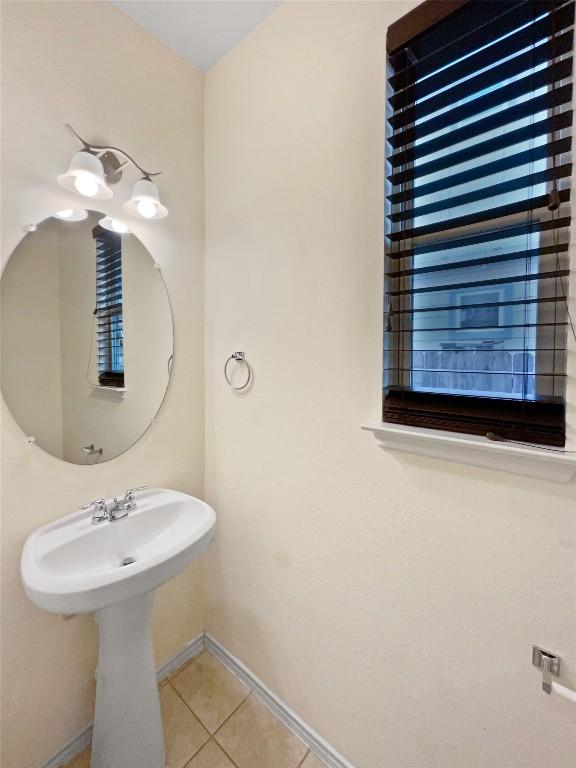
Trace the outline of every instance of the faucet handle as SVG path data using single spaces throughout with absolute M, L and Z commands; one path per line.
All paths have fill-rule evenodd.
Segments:
M 79 507 L 81 511 L 88 510 L 92 511 L 92 523 L 98 523 L 108 519 L 109 515 L 106 502 L 104 498 L 99 498 Z
M 98 498 L 79 507 L 79 510 L 88 510 L 101 511 L 106 509 L 106 503 L 104 498 Z
M 124 498 L 124 499 L 128 501 L 132 501 L 135 493 L 141 491 L 145 490 L 149 488 L 149 486 L 143 485 L 145 486 L 134 487 L 129 489 L 125 491 Z

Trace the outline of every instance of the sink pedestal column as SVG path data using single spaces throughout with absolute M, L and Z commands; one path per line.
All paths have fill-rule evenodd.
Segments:
M 96 708 L 92 744 L 91 768 L 164 768 L 166 757 L 152 638 L 151 622 L 154 593 L 149 593 L 98 611 L 95 616 L 99 626 L 99 658 L 97 674 Z

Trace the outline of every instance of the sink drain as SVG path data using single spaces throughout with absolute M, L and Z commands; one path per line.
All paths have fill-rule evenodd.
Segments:
M 134 558 L 130 557 L 126 557 L 121 563 L 121 567 L 127 566 L 132 564 L 136 562 L 136 560 Z

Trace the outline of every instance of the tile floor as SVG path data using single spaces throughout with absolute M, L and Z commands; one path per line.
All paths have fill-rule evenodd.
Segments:
M 209 651 L 204 651 L 163 683 L 160 691 L 167 750 L 167 768 L 326 768 L 325 764 L 309 751 L 305 744 L 279 721 L 251 692 L 247 686 L 230 672 Z M 66 768 L 89 768 L 90 755 L 88 749 L 69 762 Z

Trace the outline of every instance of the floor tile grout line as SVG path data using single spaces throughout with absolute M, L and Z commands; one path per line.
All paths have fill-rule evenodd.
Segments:
M 312 749 L 308 748 L 304 756 L 301 761 L 296 768 L 302 768 L 306 760 L 310 754 Z
M 251 688 L 241 681 L 239 677 L 229 670 L 236 680 L 244 684 L 248 689 L 248 693 L 233 710 L 222 722 L 213 733 L 207 727 L 200 717 L 188 703 L 172 683 L 172 681 L 181 671 L 190 666 L 204 653 L 208 653 L 222 666 L 227 669 L 217 657 L 206 648 L 203 652 L 186 664 L 172 676 L 168 679 L 168 683 L 171 687 L 209 734 L 210 738 L 192 755 L 183 768 L 187 768 L 194 759 L 212 740 L 226 756 L 235 768 L 240 768 L 232 756 L 217 739 L 216 736 L 228 721 L 235 715 L 245 702 L 249 699 L 253 692 Z
M 193 716 L 208 737 L 187 759 L 182 768 L 191 768 L 191 764 L 206 747 L 212 742 L 217 746 L 230 762 L 233 768 L 241 768 L 235 759 L 219 741 L 218 736 L 226 725 L 250 698 L 254 697 L 259 701 L 259 697 L 249 685 L 223 663 L 215 654 L 211 653 L 209 647 L 205 649 L 164 679 L 159 687 L 168 686 L 184 704 L 186 708 Z M 193 665 L 196 660 L 206 651 L 240 682 L 248 689 L 248 693 L 212 733 L 174 684 L 174 680 L 187 668 Z M 294 768 L 302 768 L 308 758 L 313 752 L 309 745 L 298 736 L 297 737 L 307 749 L 302 758 Z M 273 717 L 281 722 L 274 712 L 269 710 Z
M 228 721 L 235 715 L 245 702 L 247 702 L 253 692 L 250 688 L 247 695 L 236 707 L 225 719 L 218 727 L 212 735 L 215 739 L 216 736 Z
M 211 739 L 238 710 L 242 705 L 253 693 L 252 689 L 230 670 L 228 670 L 234 677 L 248 689 L 248 693 L 242 700 L 217 728 L 213 734 L 201 718 L 178 690 L 172 681 L 178 674 L 186 668 L 192 665 L 202 654 L 206 652 L 213 658 L 225 669 L 227 669 L 217 657 L 206 648 L 206 649 L 199 654 L 184 665 L 172 676 L 166 680 L 167 684 L 171 687 L 209 734 Z
M 214 738 L 215 737 L 211 736 L 198 750 L 196 750 L 193 754 L 188 760 L 182 768 L 190 768 L 192 762 L 212 741 L 220 748 L 233 764 L 234 768 L 239 768 L 229 755 L 223 749 Z
M 232 670 L 228 667 L 206 646 L 203 651 L 183 665 L 180 669 L 175 672 L 166 680 L 190 710 L 210 734 L 212 739 L 233 716 L 254 692 L 252 688 L 240 677 Z M 248 693 L 229 715 L 226 717 L 213 733 L 210 730 L 193 708 L 184 698 L 173 684 L 173 680 L 182 672 L 187 668 L 193 665 L 204 653 L 210 655 L 216 662 L 239 682 L 248 689 Z M 300 764 L 295 768 L 300 768 Z M 273 713 L 274 718 L 278 719 Z M 218 746 L 221 746 L 217 740 Z M 260 700 L 256 695 L 256 699 Z
M 209 737 L 208 741 L 212 736 L 210 731 L 203 722 L 186 701 L 177 689 L 169 681 L 168 683 L 169 687 L 173 690 L 178 697 L 185 705 L 190 712 L 199 723 L 204 730 L 208 733 Z
M 199 715 L 194 710 L 190 704 L 185 700 L 183 696 L 173 684 L 171 680 L 166 683 L 170 686 L 202 726 L 209 734 L 210 738 L 214 738 L 217 744 L 221 747 L 215 736 L 221 729 L 233 716 L 248 699 L 252 694 L 252 689 L 248 688 L 248 693 L 234 709 L 222 722 L 213 733 L 210 730 Z
M 247 701 L 250 697 L 254 695 L 251 688 L 249 694 L 223 722 L 213 734 L 212 738 L 236 768 L 241 768 L 238 764 L 218 739 L 217 736 L 226 724 Z M 295 768 L 302 768 L 304 762 L 310 753 L 312 751 L 305 742 L 302 742 L 306 748 L 306 751 L 302 759 Z M 271 712 L 269 713 L 280 723 L 282 722 Z M 258 696 L 253 697 L 259 702 Z
M 202 744 L 188 759 L 183 768 L 189 768 L 189 767 L 191 763 L 199 754 L 210 742 L 213 738 L 211 736 L 207 741 Z
M 320 763 L 323 768 L 328 768 L 333 765 L 343 768 L 354 768 L 343 756 L 338 754 L 324 739 L 309 726 L 281 700 L 248 668 L 221 645 L 213 636 L 206 632 L 206 650 L 214 657 L 230 672 L 251 689 L 253 697 L 265 707 L 274 719 L 280 723 L 298 739 L 303 745 Z M 295 768 L 302 768 L 302 762 Z M 307 760 L 307 753 L 302 760 Z M 323 759 L 325 753 L 328 761 Z
M 207 727 L 199 716 L 176 689 L 174 685 L 172 686 L 176 692 L 194 715 L 206 729 L 210 734 L 210 739 L 200 748 L 202 749 L 208 744 L 210 740 L 214 740 L 217 745 L 224 753 L 236 768 L 240 768 L 232 756 L 227 751 L 218 739 L 218 735 L 224 727 L 247 701 L 252 695 L 259 701 L 259 697 L 255 695 L 253 689 L 232 670 L 227 667 L 216 655 L 211 652 L 209 648 L 207 648 L 178 671 L 182 671 L 186 668 L 193 665 L 196 660 L 204 653 L 208 653 L 213 658 L 237 680 L 248 688 L 248 693 L 244 698 L 226 718 L 222 722 L 213 733 Z M 306 751 L 302 759 L 295 768 L 301 768 L 311 751 L 310 746 L 298 736 L 296 737 L 306 746 Z M 275 719 L 281 722 L 273 712 L 266 707 Z M 192 760 L 197 755 L 200 749 L 189 759 Z M 179 673 L 175 673 L 175 677 Z M 183 768 L 187 768 L 188 764 L 187 765 Z
M 215 737 L 212 737 L 214 741 L 221 750 L 226 756 L 235 768 L 241 768 L 238 764 L 234 759 L 231 754 L 229 754 L 227 750 L 221 745 Z

